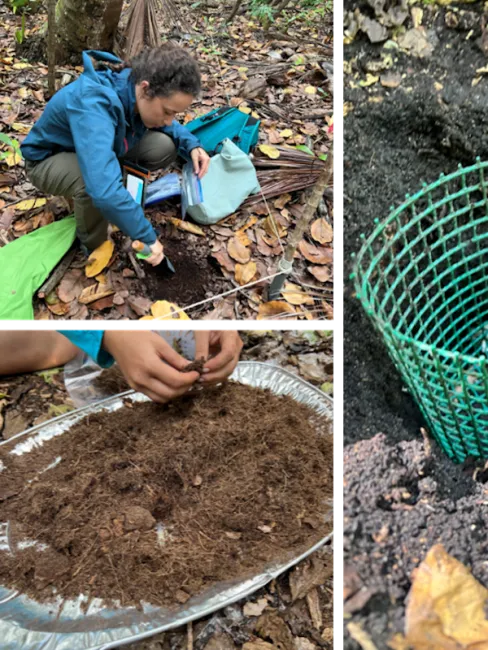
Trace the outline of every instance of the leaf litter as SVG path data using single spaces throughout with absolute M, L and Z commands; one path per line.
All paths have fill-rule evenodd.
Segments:
M 245 16 L 238 16 L 230 25 L 218 10 L 208 22 L 207 15 L 211 8 L 201 5 L 187 16 L 192 28 L 180 41 L 197 56 L 203 75 L 202 99 L 193 105 L 184 118 L 186 122 L 214 108 L 230 104 L 261 119 L 260 143 L 275 159 L 256 149 L 255 162 L 265 196 L 279 200 L 268 204 L 274 219 L 288 199 L 292 206 L 302 206 L 306 198 L 303 188 L 315 178 L 313 174 L 299 172 L 308 159 L 318 165 L 328 153 L 332 136 L 332 87 L 327 72 L 332 52 L 332 31 L 329 19 L 312 22 L 293 21 L 293 26 L 284 22 L 280 32 L 269 34 Z M 253 265 L 243 270 L 228 263 L 227 244 L 250 218 L 256 220 L 252 225 L 248 253 L 241 252 L 239 264 L 256 264 L 253 281 L 274 273 L 282 250 L 276 240 L 269 245 L 257 235 L 268 212 L 260 195 L 247 202 L 223 223 L 232 232 L 223 238 L 212 228 L 183 221 L 175 200 L 147 210 L 148 217 L 162 230 L 161 237 L 169 252 L 176 233 L 184 234 L 183 243 L 187 248 L 183 266 L 177 267 L 177 276 L 196 258 L 205 260 L 205 268 L 191 278 L 181 277 L 181 290 L 176 279 L 165 278 L 155 299 L 151 283 L 129 275 L 135 269 L 116 240 L 116 254 L 107 264 L 109 288 L 118 294 L 112 299 L 109 293 L 101 296 L 92 288 L 88 301 L 79 302 L 79 294 L 60 304 L 48 306 L 43 296 L 35 300 L 35 314 L 37 319 L 80 318 L 115 319 L 135 319 L 146 316 L 132 309 L 133 299 L 169 300 L 181 308 L 248 283 Z M 2 132 L 21 143 L 45 106 L 44 91 L 47 69 L 35 59 L 29 64 L 17 58 L 23 47 L 14 48 L 11 35 L 20 25 L 21 15 L 3 14 L 0 38 L 6 55 L 0 62 L 0 74 L 4 82 L 5 94 L 0 96 L 0 120 L 3 124 Z M 2 168 L 1 200 L 18 202 L 5 217 L 4 244 L 65 216 L 72 211 L 65 199 L 39 196 L 25 178 L 21 159 L 11 156 Z M 223 312 L 234 318 L 255 319 L 265 298 L 264 284 L 256 287 L 251 294 L 238 292 L 224 309 L 219 298 L 191 312 L 195 318 Z M 330 291 L 332 279 L 332 254 L 327 259 L 328 276 L 314 273 L 309 262 L 300 255 L 295 258 L 295 281 L 307 293 L 307 284 L 324 293 L 322 299 L 315 297 L 314 311 L 318 316 L 331 315 L 332 301 Z M 332 193 L 330 187 L 324 195 L 323 212 L 332 226 Z M 61 85 L 73 79 L 81 69 L 65 64 Z M 30 31 L 35 31 L 43 16 L 41 11 L 27 16 Z M 84 267 L 86 259 L 79 253 L 67 272 Z M 294 213 L 283 235 L 284 244 L 297 219 Z M 289 166 L 288 156 L 302 156 L 297 167 Z M 170 36 L 171 28 L 165 21 L 160 27 L 162 33 Z M 138 264 L 149 278 L 152 273 L 145 262 Z M 306 312 L 297 309 L 291 316 L 302 319 Z M 331 251 L 331 242 L 317 245 Z M 24 51 L 29 54 L 29 41 L 27 37 Z M 216 76 L 212 72 L 217 68 L 223 73 Z M 305 239 L 314 241 L 308 232 Z

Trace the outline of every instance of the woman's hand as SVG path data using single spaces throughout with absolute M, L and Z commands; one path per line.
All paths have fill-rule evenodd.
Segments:
M 163 246 L 159 240 L 156 240 L 153 244 L 149 246 L 151 253 L 148 258 L 144 258 L 144 261 L 154 266 L 156 266 L 160 264 L 164 258 L 164 251 Z M 132 245 L 133 249 L 137 252 L 140 250 L 139 247 L 142 246 L 140 242 L 136 241 Z
M 109 330 L 104 333 L 103 342 L 104 348 L 114 357 L 131 388 L 144 393 L 154 401 L 163 403 L 180 396 L 187 392 L 199 378 L 199 373 L 195 371 L 185 373 L 181 372 L 190 362 L 180 355 L 166 342 L 157 334 L 152 332 L 134 331 L 130 332 Z
M 214 331 L 210 332 L 194 331 L 196 349 L 195 356 L 196 359 L 205 358 L 212 354 L 211 359 L 205 363 L 204 373 L 199 380 L 205 384 L 213 384 L 218 383 L 226 379 L 231 375 L 239 360 L 243 345 L 238 333 L 234 331 Z
M 192 150 L 190 154 L 193 164 L 195 172 L 200 180 L 207 173 L 210 163 L 210 158 L 204 149 L 199 147 Z

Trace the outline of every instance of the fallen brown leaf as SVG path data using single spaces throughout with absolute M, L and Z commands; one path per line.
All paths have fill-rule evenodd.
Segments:
M 112 307 L 114 303 L 114 299 L 113 295 L 111 295 L 100 299 L 90 304 L 91 309 L 93 309 L 99 311 Z
M 70 309 L 70 305 L 66 303 L 62 302 L 58 302 L 56 303 L 47 305 L 49 310 L 50 311 L 54 314 L 58 316 L 64 316 L 68 313 Z
M 268 602 L 266 598 L 262 598 L 255 602 L 248 602 L 244 605 L 243 612 L 245 616 L 260 616 L 263 612 L 268 606 Z
M 147 314 L 150 310 L 152 304 L 150 300 L 146 298 L 141 296 L 137 296 L 129 295 L 127 302 L 130 308 L 139 316 L 143 316 Z
M 431 548 L 425 559 L 413 573 L 406 612 L 405 637 L 398 635 L 389 645 L 396 650 L 412 647 L 416 650 L 433 650 L 439 648 L 443 650 L 457 650 L 461 648 L 468 650 L 486 650 L 488 646 L 488 621 L 486 617 L 485 608 L 488 597 L 488 590 L 475 579 L 468 568 L 447 553 L 440 543 Z
M 57 294 L 61 301 L 68 303 L 79 297 L 83 289 L 83 272 L 79 269 L 70 269 L 64 275 L 57 289 Z
M 105 285 L 101 285 L 97 284 L 91 285 L 87 287 L 83 290 L 77 300 L 82 304 L 89 304 L 95 301 L 115 293 L 114 289 Z
M 286 236 L 287 230 L 280 224 L 274 216 L 270 214 L 261 224 L 265 231 L 270 237 L 275 238 L 282 238 Z
M 321 558 L 315 558 L 315 557 L 299 565 L 290 573 L 289 578 L 290 589 L 293 601 L 304 598 L 310 590 L 325 583 L 327 579 L 331 577 L 332 573 L 332 565 Z
M 256 273 L 257 267 L 256 262 L 251 261 L 246 264 L 242 265 L 240 264 L 236 264 L 235 271 L 235 279 L 241 286 L 246 284 L 250 282 L 254 277 Z
M 292 197 L 291 194 L 287 193 L 282 195 L 277 199 L 275 200 L 273 204 L 275 208 L 282 210 L 286 204 L 290 201 Z
M 241 264 L 246 264 L 250 259 L 251 254 L 249 250 L 234 236 L 228 243 L 227 249 L 229 256 Z
M 260 253 L 265 256 L 270 256 L 275 254 L 273 248 L 266 243 L 263 237 L 265 231 L 258 229 L 255 231 L 257 244 L 257 248 Z
M 235 236 L 241 244 L 245 247 L 249 246 L 251 242 L 250 238 L 249 237 L 242 228 L 241 230 L 236 231 Z
M 285 621 L 275 612 L 268 612 L 261 615 L 261 616 L 256 623 L 256 632 L 264 639 L 268 638 L 281 650 L 295 650 L 294 639 Z
M 234 272 L 236 265 L 235 261 L 230 258 L 226 250 L 224 249 L 216 252 L 211 255 L 223 268 L 230 272 Z
M 284 142 L 284 137 L 280 135 L 278 131 L 275 129 L 269 129 L 267 132 L 268 140 L 271 145 L 280 144 Z
M 314 304 L 314 298 L 303 291 L 299 286 L 294 284 L 290 282 L 286 282 L 284 287 L 282 291 L 283 298 L 288 302 L 293 305 Z
M 312 621 L 314 626 L 318 630 L 320 630 L 322 626 L 323 620 L 319 597 L 318 593 L 317 588 L 313 588 L 312 590 L 308 592 L 306 597 L 307 603 Z
M 331 226 L 325 219 L 321 218 L 316 220 L 312 223 L 311 230 L 311 235 L 313 239 L 321 244 L 323 244 L 331 242 L 333 238 L 333 231 Z
M 257 320 L 261 320 L 275 316 L 288 313 L 296 313 L 294 309 L 291 305 L 284 301 L 271 301 L 261 304 L 259 307 L 258 313 Z
M 312 274 L 319 282 L 325 282 L 330 280 L 331 276 L 329 268 L 325 266 L 308 266 L 307 268 L 308 272 Z
M 333 253 L 331 249 L 320 246 L 315 246 L 309 243 L 305 240 L 302 240 L 298 246 L 300 253 L 309 261 L 317 265 L 331 264 L 333 261 Z

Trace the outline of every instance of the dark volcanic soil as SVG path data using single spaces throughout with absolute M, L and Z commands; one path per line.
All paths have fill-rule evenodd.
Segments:
M 345 562 L 353 567 L 364 585 L 379 590 L 365 606 L 354 608 L 353 618 L 368 632 L 379 649 L 384 648 L 395 631 L 401 630 L 410 572 L 434 542 L 443 541 L 456 558 L 473 566 L 475 576 L 488 584 L 488 574 L 479 559 L 484 547 L 477 532 L 481 523 L 479 508 L 481 487 L 433 446 L 433 458 L 424 459 L 419 430 L 423 423 L 418 409 L 403 387 L 401 379 L 387 356 L 385 348 L 353 295 L 352 283 L 347 280 L 345 288 L 345 418 L 344 433 L 346 445 L 361 441 L 358 446 L 345 448 L 345 474 L 349 477 L 345 491 Z M 360 249 L 360 233 L 370 233 L 374 218 L 386 218 L 390 206 L 400 204 L 406 193 L 418 190 L 423 181 L 432 182 L 439 174 L 453 172 L 459 164 L 472 164 L 477 156 L 488 159 L 488 81 L 485 77 L 474 88 L 471 83 L 477 69 L 487 65 L 487 58 L 473 40 L 466 40 L 467 32 L 447 28 L 445 22 L 446 8 L 429 18 L 434 7 L 423 5 L 425 22 L 435 31 L 438 41 L 430 58 L 419 60 L 395 51 L 393 71 L 406 75 L 398 88 L 390 90 L 376 84 L 368 88 L 350 88 L 351 76 L 346 76 L 344 99 L 355 107 L 345 118 L 344 165 L 345 277 L 351 272 L 350 254 Z M 352 68 L 362 70 L 365 62 L 378 59 L 385 52 L 380 45 L 371 45 L 364 36 L 358 36 L 352 44 L 345 47 L 345 62 L 357 58 Z M 397 486 L 414 493 L 403 502 L 399 511 L 384 496 Z M 356 649 L 361 647 L 346 635 L 345 648 Z M 478 2 L 468 6 L 470 11 L 481 12 L 483 6 Z M 370 102 L 371 97 L 382 97 L 381 103 Z M 371 440 L 380 431 L 386 436 Z M 435 82 L 443 85 L 436 91 Z

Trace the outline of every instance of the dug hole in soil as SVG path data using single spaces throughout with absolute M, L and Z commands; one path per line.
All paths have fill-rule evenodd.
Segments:
M 347 283 L 345 294 L 345 426 L 345 496 L 345 586 L 347 622 L 355 621 L 367 632 L 378 649 L 386 648 L 393 634 L 404 630 L 405 600 L 411 584 L 411 574 L 433 544 L 441 542 L 452 555 L 472 568 L 475 577 L 488 587 L 486 526 L 488 521 L 483 509 L 485 472 L 474 473 L 472 465 L 455 466 L 434 443 L 424 443 L 419 428 L 425 426 L 417 406 L 406 391 L 380 337 L 375 332 L 355 296 L 351 281 Z M 485 77 L 475 86 L 471 85 L 477 69 L 487 65 L 487 59 L 476 42 L 481 34 L 482 2 L 468 5 L 475 14 L 474 34 L 467 40 L 467 30 L 446 27 L 446 12 L 458 11 L 454 4 L 446 8 L 423 5 L 423 22 L 435 47 L 431 56 L 420 60 L 394 49 L 392 71 L 401 75 L 400 87 L 388 90 L 378 83 L 366 88 L 350 86 L 351 75 L 345 77 L 344 100 L 353 106 L 344 121 L 344 160 L 345 276 L 351 272 L 350 254 L 361 249 L 360 233 L 371 233 L 374 219 L 387 217 L 391 205 L 399 205 L 407 192 L 411 194 L 420 189 L 422 182 L 433 182 L 440 174 L 455 171 L 458 164 L 471 165 L 477 156 L 488 160 L 488 82 Z M 378 60 L 385 52 L 381 45 L 372 45 L 364 35 L 358 35 L 351 45 L 345 47 L 344 62 L 352 61 L 352 67 L 363 79 L 368 62 Z M 353 11 L 358 6 L 365 15 L 371 16 L 370 5 L 348 2 L 344 10 Z M 346 631 L 345 647 L 351 650 L 361 648 Z
M 188 237 L 165 237 L 163 241 L 165 254 L 174 266 L 176 273 L 170 272 L 164 262 L 156 267 L 147 264 L 143 265 L 146 276 L 145 281 L 139 281 L 141 292 L 153 301 L 164 300 L 175 303 L 182 307 L 198 302 L 221 292 L 225 282 L 218 269 L 213 266 L 210 260 L 210 253 L 207 242 L 199 238 L 195 246 L 190 246 Z
M 216 582 L 258 573 L 268 562 L 286 560 L 309 547 L 330 531 L 330 501 L 332 497 L 332 439 L 328 420 L 289 397 L 231 382 L 221 386 L 195 392 L 167 405 L 128 402 L 118 412 L 90 414 L 61 436 L 53 439 L 31 454 L 13 456 L 3 447 L 0 456 L 5 468 L 0 474 L 0 521 L 11 521 L 14 549 L 20 540 L 36 540 L 47 545 L 45 552 L 32 547 L 10 554 L 3 551 L 0 564 L 0 583 L 17 589 L 42 602 L 52 600 L 54 587 L 63 598 L 77 597 L 81 593 L 128 605 L 142 602 L 170 606 L 182 603 Z M 39 471 L 60 455 L 61 462 L 39 475 Z

